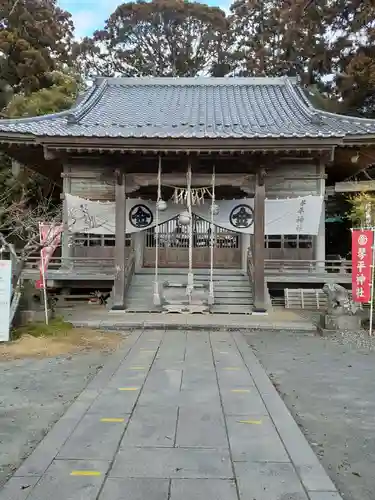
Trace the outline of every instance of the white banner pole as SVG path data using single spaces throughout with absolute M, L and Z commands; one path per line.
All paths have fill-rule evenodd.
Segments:
M 44 298 L 45 318 L 46 325 L 50 324 L 49 323 L 48 316 L 48 308 L 47 293 L 46 286 L 45 271 L 44 260 L 43 255 L 41 250 L 41 262 L 42 278 L 43 294 Z
M 372 238 L 373 236 L 372 245 L 372 256 L 371 277 L 371 290 L 370 301 L 371 299 L 370 306 L 370 315 L 369 332 L 369 336 L 372 336 L 373 326 L 373 321 L 374 299 L 374 282 L 375 272 L 374 274 L 375 268 L 375 230 L 373 227 L 372 230 Z

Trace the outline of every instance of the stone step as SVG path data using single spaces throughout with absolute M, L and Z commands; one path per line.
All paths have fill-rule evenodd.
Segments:
M 252 307 L 250 304 L 247 308 L 242 305 L 229 305 L 213 304 L 215 305 L 211 308 L 211 312 L 214 314 L 242 314 L 246 315 L 246 314 L 250 315 L 252 312 Z
M 230 291 L 224 292 L 220 290 L 214 290 L 214 294 L 216 298 L 221 299 L 221 298 L 225 299 L 226 298 L 251 299 L 253 295 L 250 290 L 244 290 L 241 292 L 236 292 Z
M 215 290 L 220 291 L 225 291 L 238 292 L 240 293 L 246 290 L 251 290 L 250 282 L 214 282 L 213 285 Z M 133 281 L 130 288 L 138 289 L 140 290 L 153 288 L 154 284 L 154 281 L 143 282 Z M 201 281 L 195 280 L 195 284 L 200 286 L 202 285 L 208 288 L 210 282 L 206 281 Z M 178 283 L 186 286 L 188 282 L 179 280 L 170 280 L 169 283 Z M 162 289 L 163 286 L 163 280 L 159 284 Z
M 251 295 L 243 296 L 227 297 L 222 297 L 215 295 L 215 303 L 226 304 L 230 305 L 231 304 L 252 304 L 252 299 Z M 151 293 L 147 293 L 143 295 L 131 294 L 127 295 L 127 304 L 139 304 L 137 305 L 145 304 L 149 305 L 153 303 L 153 297 Z M 207 296 L 203 296 L 203 300 L 207 300 Z
M 219 297 L 226 298 L 224 297 L 242 298 L 246 297 L 251 299 L 252 295 L 252 291 L 248 288 L 244 288 L 241 290 L 221 290 L 214 288 L 214 293 L 215 297 Z M 148 296 L 152 296 L 153 292 L 153 287 L 133 287 L 135 288 L 130 288 L 128 292 L 127 297 L 147 298 Z M 208 293 L 208 288 L 202 292 L 203 293 Z
M 213 281 L 216 282 L 220 281 L 225 282 L 240 282 L 244 281 L 248 282 L 248 278 L 246 276 L 240 275 L 217 275 L 213 277 Z M 197 275 L 199 276 L 194 276 L 194 280 L 200 282 L 210 281 L 210 276 L 203 276 Z
M 215 276 L 212 281 L 214 282 L 232 283 L 235 284 L 244 282 L 245 283 L 249 283 L 248 277 L 243 276 L 239 275 L 232 276 L 234 275 L 223 275 L 219 276 Z M 158 280 L 161 284 L 166 281 L 176 282 L 180 282 L 184 283 L 187 282 L 187 275 L 159 275 Z M 150 275 L 134 275 L 131 283 L 137 283 L 142 284 L 147 283 L 151 283 L 154 281 L 154 277 Z M 211 277 L 207 276 L 194 276 L 194 281 L 199 282 L 209 282 Z
M 241 297 L 219 297 L 215 296 L 215 304 L 229 304 L 227 305 L 234 304 L 239 304 L 237 305 L 244 304 L 252 304 L 252 298 L 250 297 L 243 298 Z
M 250 284 L 248 280 L 240 281 L 234 281 L 224 280 L 222 281 L 213 281 L 214 287 L 215 289 L 234 290 L 238 289 L 241 290 L 245 288 L 250 288 Z M 154 282 L 153 280 L 148 280 L 146 281 L 134 279 L 132 282 L 131 286 L 140 288 L 153 286 Z M 187 280 L 180 280 L 173 276 L 173 279 L 165 280 L 160 280 L 159 283 L 161 287 L 166 280 L 170 283 L 178 283 L 187 284 Z M 209 285 L 209 280 L 195 280 L 194 282 L 198 284 Z
M 252 289 L 249 283 L 239 284 L 234 285 L 230 284 L 215 284 L 214 282 L 213 287 L 215 292 L 224 293 L 237 293 L 241 295 L 242 294 L 248 291 L 250 292 Z
M 250 293 L 239 295 L 231 295 L 233 296 L 225 295 L 220 295 L 216 293 L 214 294 L 215 302 L 220 303 L 225 303 L 229 304 L 233 303 L 242 304 L 252 303 L 253 298 Z M 130 292 L 127 297 L 127 302 L 132 301 L 138 301 L 139 303 L 148 302 L 152 301 L 152 295 L 151 291 L 142 294 L 138 293 Z
M 152 303 L 153 299 L 153 293 L 149 292 L 150 293 L 145 293 L 144 295 L 132 294 L 128 294 L 127 299 L 127 303 L 129 303 L 129 301 L 135 301 L 144 303 L 148 303 L 148 302 Z
M 248 276 L 240 270 L 229 270 L 215 270 L 213 279 L 215 303 L 211 309 L 211 313 L 226 314 L 251 314 L 253 301 L 252 296 L 252 289 L 249 282 Z M 127 297 L 127 311 L 143 313 L 154 312 L 159 309 L 153 306 L 154 269 L 144 269 L 134 275 Z M 164 269 L 159 270 L 159 281 L 161 286 L 166 281 L 187 285 L 187 269 Z M 210 279 L 210 273 L 208 269 L 194 270 L 194 283 L 206 286 L 199 295 L 205 303 L 208 296 L 208 286 Z M 178 300 L 184 301 L 183 290 L 179 289 L 177 296 Z M 171 288 L 166 295 L 171 300 L 170 292 Z
M 211 309 L 211 313 L 230 314 L 252 314 L 252 304 L 225 304 L 215 303 Z M 157 312 L 160 310 L 154 307 L 152 303 L 143 303 L 129 301 L 126 305 L 126 311 L 129 312 L 145 313 L 152 312 Z
M 158 271 L 159 275 L 165 274 L 176 275 L 187 275 L 189 269 L 185 268 L 159 268 Z M 245 273 L 240 269 L 228 269 L 224 268 L 222 269 L 214 269 L 214 275 L 244 275 Z M 152 268 L 143 268 L 136 271 L 136 275 L 154 275 L 156 271 Z M 196 268 L 198 269 L 193 269 L 193 273 L 196 275 L 210 275 L 210 269 L 206 269 Z
M 147 313 L 160 312 L 160 311 L 152 306 L 148 307 L 146 305 L 140 306 L 127 305 L 125 311 L 129 313 Z

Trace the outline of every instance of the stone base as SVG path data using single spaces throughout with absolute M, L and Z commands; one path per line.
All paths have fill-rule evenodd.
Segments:
M 110 309 L 110 312 L 115 311 L 124 311 L 125 309 L 125 305 L 123 304 L 113 304 Z
M 208 306 L 203 304 L 204 305 L 192 305 L 172 304 L 167 304 L 163 306 L 163 312 L 166 313 L 190 314 L 208 314 L 209 312 Z
M 267 309 L 263 307 L 259 307 L 254 306 L 253 305 L 252 314 L 257 315 L 268 315 L 268 313 Z
M 358 331 L 361 327 L 361 317 L 357 315 L 339 315 L 325 314 L 321 316 L 321 328 L 327 331 Z
M 45 320 L 45 311 L 43 310 L 22 310 L 19 315 L 20 325 L 26 325 L 31 323 L 38 322 L 37 323 L 46 321 Z M 50 309 L 47 311 L 48 319 L 52 319 L 53 315 L 51 310 Z
M 162 308 L 164 312 L 173 313 L 204 313 L 208 312 L 207 295 L 207 287 L 203 284 L 194 284 L 190 300 L 186 293 L 187 283 L 174 283 L 164 282 L 162 292 L 163 296 L 162 303 Z

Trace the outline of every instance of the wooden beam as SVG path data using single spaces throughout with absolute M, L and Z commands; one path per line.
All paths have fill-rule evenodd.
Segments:
M 367 169 L 371 166 L 375 164 L 375 147 L 362 147 L 354 148 L 343 147 L 336 148 L 334 162 L 333 166 L 340 169 L 341 178 L 347 178 L 358 174 L 362 171 Z M 343 166 L 345 170 L 343 173 Z
M 368 180 L 364 181 L 353 181 L 339 182 L 335 183 L 335 193 L 349 193 L 358 192 L 375 191 L 375 180 Z
M 61 154 L 62 153 L 56 153 L 58 152 L 49 149 L 48 147 L 44 146 L 43 147 L 43 151 L 44 159 L 48 161 L 53 160 L 60 158 Z
M 248 193 L 253 193 L 253 183 L 251 174 L 239 173 L 232 172 L 231 174 L 216 173 L 215 182 L 216 186 L 227 186 L 238 187 Z M 137 174 L 127 174 L 126 182 L 127 186 L 127 192 L 130 193 L 142 187 L 151 186 L 157 186 L 157 173 L 141 173 Z M 162 178 L 162 185 L 167 186 L 177 186 L 186 187 L 186 172 L 175 172 L 173 173 L 163 173 Z M 192 187 L 210 186 L 212 181 L 212 173 L 200 173 L 193 170 Z
M 256 175 L 255 189 L 254 206 L 254 273 L 254 312 L 266 312 L 267 308 L 265 298 L 265 249 L 264 247 L 265 233 L 265 172 L 262 168 Z
M 126 206 L 125 173 L 122 169 L 118 169 L 115 173 L 115 247 L 115 277 L 113 291 L 113 310 L 125 310 L 125 247 L 126 225 Z
M 269 138 L 230 138 L 226 139 L 218 138 L 213 139 L 181 138 L 132 138 L 126 139 L 122 138 L 72 137 L 54 137 L 43 137 L 43 144 L 58 151 L 68 149 L 82 152 L 98 150 L 112 152 L 121 151 L 156 152 L 182 152 L 186 153 L 215 152 L 253 152 L 257 154 L 261 153 L 265 154 L 270 151 L 282 152 L 286 150 L 303 151 L 310 152 L 314 150 L 322 151 L 326 149 L 331 149 L 338 145 L 339 141 L 335 138 L 283 138 L 282 145 L 279 137 Z

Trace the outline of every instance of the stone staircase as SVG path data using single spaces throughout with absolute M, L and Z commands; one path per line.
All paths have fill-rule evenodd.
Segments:
M 251 287 L 247 275 L 239 270 L 231 270 L 223 269 L 214 271 L 214 290 L 215 302 L 211 309 L 211 313 L 222 314 L 251 314 L 253 302 Z M 153 296 L 154 270 L 145 268 L 135 273 L 132 279 L 131 285 L 128 291 L 126 302 L 127 312 L 152 312 L 156 310 L 153 304 Z M 187 278 L 187 269 L 163 268 L 159 270 L 159 282 L 167 281 L 176 283 L 181 282 L 185 283 Z M 209 269 L 194 269 L 194 281 L 197 283 L 209 283 Z

